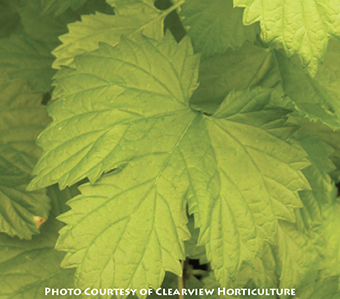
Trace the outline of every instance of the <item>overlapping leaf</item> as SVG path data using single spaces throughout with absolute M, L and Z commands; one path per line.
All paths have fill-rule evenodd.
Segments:
M 235 280 L 230 279 L 225 282 L 224 286 L 225 288 L 223 294 L 223 289 L 212 271 L 205 277 L 202 280 L 205 289 L 209 290 L 214 289 L 213 296 L 209 295 L 201 297 L 205 299 L 212 298 L 212 299 L 237 298 L 250 298 L 247 293 L 248 290 L 266 288 L 277 288 L 278 284 L 277 280 L 275 262 L 272 251 L 269 245 L 266 244 L 262 254 L 256 258 L 254 265 L 250 266 L 246 264 L 243 265 Z M 230 296 L 226 293 L 229 288 L 232 289 L 241 288 L 246 290 L 245 296 Z M 274 299 L 274 296 L 262 296 L 258 295 L 257 298 L 267 298 Z
M 49 14 L 53 14 L 56 16 L 61 14 L 69 8 L 71 7 L 73 9 L 77 9 L 83 5 L 86 1 L 87 0 L 70 0 L 66 1 L 62 0 L 39 0 L 40 4 L 42 8 L 42 14 L 48 15 Z
M 60 264 L 63 258 L 64 254 L 53 249 L 58 235 L 58 231 L 63 225 L 54 219 L 56 215 L 67 210 L 65 206 L 65 201 L 77 194 L 73 188 L 61 192 L 54 186 L 48 192 L 52 200 L 52 206 L 51 217 L 41 229 L 41 235 L 33 237 L 31 241 L 14 239 L 4 234 L 0 234 L 0 299 L 16 298 L 29 299 L 33 298 L 38 299 L 46 298 L 45 291 L 45 287 L 57 289 L 68 288 L 74 288 L 73 281 L 74 271 L 60 268 Z M 68 295 L 67 298 L 76 298 L 76 296 Z
M 245 260 L 253 264 L 255 256 L 262 250 L 263 240 L 276 243 L 278 226 L 277 219 L 295 220 L 294 209 L 302 206 L 298 194 L 298 190 L 309 188 L 307 182 L 299 170 L 307 165 L 304 160 L 305 152 L 300 148 L 286 141 L 295 130 L 294 126 L 285 124 L 286 111 L 282 109 L 265 107 L 271 103 L 271 93 L 267 90 L 255 89 L 255 90 L 235 93 L 231 92 L 211 118 L 205 117 L 195 123 L 196 131 L 190 134 L 185 153 L 192 153 L 185 156 L 190 179 L 190 184 L 194 190 L 189 202 L 189 211 L 194 213 L 196 225 L 200 227 L 201 235 L 199 242 L 207 245 L 207 255 L 213 266 L 217 279 L 223 284 L 229 276 L 234 277 Z
M 303 222 L 307 229 L 313 229 L 322 223 L 322 206 L 329 204 L 333 202 L 337 192 L 335 185 L 330 175 L 336 168 L 331 159 L 334 149 L 322 140 L 322 137 L 317 135 L 318 128 L 315 124 L 307 121 L 302 121 L 299 119 L 294 119 L 302 125 L 296 135 L 296 138 L 308 154 L 311 165 L 303 170 L 304 174 L 312 188 L 312 190 L 302 191 L 299 194 L 305 208 L 300 210 Z
M 209 113 L 213 112 L 218 106 L 227 94 L 234 89 L 238 90 L 251 86 L 256 86 L 273 87 L 281 94 L 288 95 L 292 103 L 288 105 L 294 109 L 296 114 L 314 121 L 318 121 L 334 129 L 340 128 L 339 115 L 340 117 L 339 102 L 339 94 L 337 90 L 337 85 L 339 80 L 337 75 L 338 65 L 337 60 L 333 58 L 340 43 L 337 41 L 332 41 L 331 48 L 324 63 L 320 68 L 318 75 L 319 80 L 311 78 L 302 68 L 301 64 L 296 57 L 289 59 L 282 53 L 247 44 L 238 51 L 229 51 L 223 55 L 216 55 L 202 62 L 201 66 L 199 79 L 200 85 L 198 89 L 194 92 L 191 103 Z M 282 101 L 282 106 L 286 105 L 288 101 Z
M 51 67 L 53 60 L 53 56 L 51 52 L 59 43 L 58 36 L 67 32 L 66 22 L 73 22 L 78 19 L 78 14 L 70 11 L 56 18 L 53 14 L 45 14 L 40 0 L 32 0 L 28 1 L 14 0 L 5 4 L 8 6 L 6 13 L 10 15 L 12 11 L 12 17 L 17 19 L 17 26 L 12 31 L 7 33 L 8 38 L 0 38 L 0 68 L 1 72 L 5 71 L 12 78 L 20 78 L 27 79 L 32 88 L 39 92 L 49 92 L 51 89 L 51 79 L 55 72 Z
M 24 1 L 16 0 L 12 5 L 14 10 L 19 14 L 21 23 L 23 27 L 23 31 L 30 37 L 43 43 L 44 45 L 49 47 L 49 51 L 51 51 L 60 43 L 57 37 L 67 32 L 67 28 L 66 23 L 78 20 L 78 14 L 74 12 L 70 11 L 66 12 L 59 16 L 55 16 L 52 11 L 46 14 L 45 8 L 43 2 L 45 0 L 36 0 Z M 68 1 L 64 3 L 68 4 Z
M 307 68 L 312 76 L 315 76 L 318 64 L 323 59 L 327 46 L 330 35 L 335 35 L 340 36 L 340 4 L 339 0 L 298 0 L 294 1 L 274 0 L 234 0 L 234 5 L 238 7 L 245 7 L 243 22 L 248 25 L 259 21 L 261 25 L 262 35 L 265 42 L 274 43 L 274 45 L 282 47 L 290 56 L 296 53 L 300 55 L 303 66 Z
M 242 17 L 243 9 L 237 8 L 233 8 L 232 0 L 212 0 L 208 1 L 204 0 L 189 0 L 184 3 L 181 11 L 181 15 L 183 18 L 183 25 L 188 27 L 188 34 L 192 40 L 195 51 L 200 52 L 205 59 L 215 54 L 224 54 L 229 48 L 238 49 L 247 41 L 253 42 L 255 39 L 258 32 L 259 32 L 257 24 L 245 27 L 242 23 Z
M 315 245 L 313 243 L 308 234 L 299 230 L 296 225 L 282 221 L 281 220 L 279 228 L 279 236 L 278 249 L 276 257 L 279 270 L 280 288 L 300 288 L 314 281 L 317 277 L 319 268 L 320 256 Z
M 97 49 L 99 42 L 105 42 L 111 45 L 116 45 L 119 41 L 121 36 L 124 35 L 132 37 L 141 32 L 145 35 L 159 40 L 163 35 L 163 26 L 164 18 L 172 11 L 178 7 L 180 3 L 177 4 L 163 12 L 159 10 L 154 6 L 152 1 L 130 0 L 132 1 L 125 1 L 120 5 L 115 6 L 116 16 L 108 15 L 97 12 L 95 15 L 82 16 L 82 21 L 70 24 L 68 27 L 70 32 L 60 37 L 62 44 L 52 52 L 57 57 L 52 66 L 57 69 L 62 66 L 73 65 L 74 57 L 79 54 Z
M 339 232 L 340 206 L 339 199 L 330 205 L 325 206 L 323 212 L 324 221 L 319 229 L 319 232 L 326 241 L 323 250 L 324 258 L 321 269 L 322 273 L 322 277 L 336 276 L 340 277 L 340 249 Z
M 29 83 L 36 91 L 43 92 L 50 90 L 51 79 L 55 71 L 50 68 L 53 61 L 53 57 L 48 46 L 27 36 L 21 35 L 13 35 L 9 38 L 0 39 L 0 70 L 1 72 L 5 71 L 10 78 L 18 78 L 27 80 Z
M 5 0 L 1 0 L 0 3 L 0 38 L 5 37 L 7 37 L 14 32 L 16 32 L 21 26 L 20 20 L 20 16 L 18 14 L 11 6 L 9 2 Z
M 205 247 L 203 246 L 197 246 L 197 243 L 199 235 L 199 229 L 194 226 L 194 216 L 190 217 L 187 225 L 190 232 L 191 236 L 190 240 L 186 241 L 185 244 L 185 251 L 189 259 L 198 259 L 200 264 L 204 264 L 208 262 L 206 256 L 205 251 Z
M 306 285 L 305 287 L 298 290 L 295 298 L 304 299 L 317 299 L 325 297 L 325 298 L 334 299 L 339 299 L 340 297 L 340 293 L 338 287 L 338 277 L 334 276 L 333 277 L 329 277 L 324 279 L 320 279 L 311 284 Z
M 199 86 L 194 92 L 189 103 L 198 109 L 202 109 L 205 113 L 213 114 L 227 95 L 233 90 L 242 90 L 254 85 L 259 85 L 270 88 L 274 86 L 280 79 L 279 75 L 272 83 L 264 83 L 271 79 L 271 66 L 273 66 L 273 60 L 271 51 L 249 44 L 245 44 L 240 50 L 236 51 L 231 50 L 223 55 L 216 55 L 201 62 L 199 76 Z
M 46 110 L 41 104 L 41 96 L 32 92 L 24 81 L 18 79 L 12 80 L 3 75 L 0 79 L 0 90 L 1 94 L 0 103 L 0 200 L 0 231 L 23 238 L 29 239 L 32 235 L 39 232 L 40 221 L 47 218 L 50 207 L 49 200 L 45 194 L 45 190 L 31 192 L 27 192 L 26 188 L 31 179 L 31 173 L 40 153 L 40 149 L 35 144 L 35 139 L 49 121 Z
M 300 63 L 296 57 L 291 58 L 290 60 L 281 53 L 277 52 L 275 53 L 279 68 L 284 91 L 295 103 L 298 113 L 302 116 L 314 121 L 319 121 L 333 129 L 337 129 L 340 128 L 340 120 L 339 122 L 340 110 L 338 109 L 338 105 L 339 98 L 330 93 L 325 87 L 315 80 L 311 78 L 302 68 Z

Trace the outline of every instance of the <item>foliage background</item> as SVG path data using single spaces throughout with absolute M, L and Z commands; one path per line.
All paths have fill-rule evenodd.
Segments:
M 340 2 L 336 0 L 283 1 L 235 0 L 156 0 L 39 0 L 0 0 L 0 230 L 0 298 L 43 298 L 45 285 L 52 288 L 93 287 L 152 287 L 177 288 L 178 278 L 182 271 L 179 260 L 187 259 L 183 275 L 186 288 L 246 287 L 251 288 L 296 288 L 298 299 L 339 298 L 340 241 L 339 232 L 340 210 L 336 185 L 339 181 L 340 151 L 340 98 Z M 145 189 L 151 181 L 159 203 L 154 209 Z M 130 127 L 128 139 L 117 140 L 123 130 L 117 121 L 127 122 Z M 199 260 L 204 266 L 194 270 L 192 260 Z M 130 226 L 123 224 L 132 214 L 134 220 Z M 184 175 L 183 161 L 195 166 L 186 165 L 189 175 Z M 136 190 L 121 198 L 121 190 Z M 165 114 L 156 123 L 151 119 L 161 113 Z M 177 133 L 181 139 L 174 146 L 172 142 Z M 120 244 L 119 235 L 128 234 Z M 155 169 L 160 169 L 161 175 L 154 176 Z M 218 162 L 208 153 L 215 152 Z M 257 178 L 267 178 L 266 185 Z

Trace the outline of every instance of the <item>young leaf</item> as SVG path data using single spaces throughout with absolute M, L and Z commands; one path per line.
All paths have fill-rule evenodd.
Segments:
M 187 0 L 183 5 L 181 12 L 181 16 L 183 17 L 183 25 L 188 27 L 188 34 L 192 40 L 196 52 L 202 53 L 202 57 L 205 58 L 212 56 L 215 54 L 224 54 L 229 48 L 238 49 L 247 41 L 254 42 L 259 31 L 257 26 L 259 25 L 243 26 L 242 21 L 242 17 L 243 9 L 237 8 L 233 8 L 232 0 L 212 0 L 208 1 L 204 0 Z
M 39 236 L 34 236 L 31 241 L 14 239 L 0 233 L 0 298 L 32 298 L 39 299 L 46 298 L 45 291 L 45 287 L 57 289 L 68 288 L 73 288 L 74 274 L 73 270 L 59 268 L 64 254 L 53 249 L 58 235 L 58 231 L 63 225 L 54 219 L 60 210 L 65 211 L 66 207 L 64 205 L 65 201 L 70 198 L 70 194 L 76 194 L 74 187 L 60 192 L 56 186 L 49 188 L 48 194 L 51 196 L 52 204 L 51 218 L 43 225 Z M 79 298 L 76 296 L 68 295 L 67 298 Z
M 5 232 L 11 236 L 15 235 L 23 238 L 30 239 L 32 235 L 38 233 L 41 222 L 47 218 L 50 207 L 48 198 L 45 194 L 45 190 L 30 192 L 26 192 L 27 185 L 31 179 L 31 173 L 40 153 L 39 149 L 35 144 L 36 137 L 49 121 L 46 110 L 41 104 L 41 96 L 32 92 L 24 81 L 18 79 L 12 80 L 3 75 L 0 79 L 0 120 L 0 203 L 0 231 Z
M 128 2 L 123 8 L 117 7 L 115 15 L 108 15 L 97 12 L 95 15 L 82 16 L 82 21 L 74 23 L 68 25 L 69 29 L 69 33 L 60 37 L 62 44 L 52 52 L 56 57 L 52 67 L 58 69 L 62 66 L 70 66 L 74 65 L 74 57 L 79 54 L 92 51 L 98 48 L 98 42 L 104 42 L 113 46 L 118 43 L 122 35 L 133 37 L 137 34 L 142 33 L 147 36 L 158 40 L 162 38 L 163 34 L 163 23 L 166 16 L 172 11 L 178 7 L 180 3 L 171 7 L 165 11 L 160 11 L 149 1 L 133 0 Z
M 265 1 L 259 0 L 233 0 L 236 7 L 245 7 L 243 22 L 246 26 L 259 21 L 261 25 L 262 37 L 265 42 L 273 43 L 277 46 L 283 47 L 289 56 L 298 53 L 301 58 L 302 63 L 314 78 L 319 62 L 323 59 L 327 46 L 330 35 L 340 36 L 340 4 L 339 0 L 297 0 L 288 2 L 283 0 L 269 0 Z

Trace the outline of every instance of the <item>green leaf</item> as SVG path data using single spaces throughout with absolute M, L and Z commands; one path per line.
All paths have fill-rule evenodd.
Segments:
M 115 15 L 108 15 L 97 12 L 95 15 L 82 16 L 82 21 L 73 23 L 68 25 L 69 29 L 69 33 L 61 36 L 62 45 L 58 46 L 53 52 L 56 57 L 52 67 L 58 69 L 62 66 L 74 66 L 74 57 L 83 53 L 92 51 L 98 48 L 99 42 L 104 42 L 113 46 L 118 43 L 122 35 L 133 37 L 141 33 L 149 37 L 157 39 L 161 39 L 163 35 L 163 23 L 165 18 L 168 14 L 179 6 L 179 4 L 175 5 L 164 11 L 159 11 L 150 1 L 133 0 L 129 1 L 124 1 L 122 7 L 118 6 Z
M 293 101 L 298 115 L 310 119 L 308 120 L 318 121 L 328 126 L 333 129 L 340 129 L 340 110 L 337 109 L 339 99 L 328 92 L 326 88 L 317 81 L 311 78 L 302 68 L 300 63 L 296 57 L 289 59 L 282 53 L 276 52 L 276 59 L 278 63 L 279 69 L 282 79 L 283 88 L 285 92 Z
M 4 37 L 8 37 L 13 33 L 19 30 L 21 26 L 20 21 L 20 17 L 6 0 L 1 0 L 0 3 L 0 38 Z
M 53 61 L 53 57 L 50 52 L 49 46 L 45 45 L 43 42 L 37 41 L 27 36 L 14 34 L 9 38 L 0 39 L 0 72 L 6 72 L 10 78 L 18 78 L 27 80 L 33 89 L 39 92 L 45 92 L 50 90 L 51 79 L 55 72 L 55 71 L 50 68 Z
M 205 251 L 205 247 L 203 246 L 197 246 L 197 243 L 199 235 L 199 229 L 194 227 L 194 217 L 189 217 L 188 228 L 190 232 L 191 236 L 190 240 L 186 241 L 185 244 L 185 251 L 189 259 L 198 259 L 200 263 L 200 264 L 204 264 L 208 262 L 206 256 Z
M 81 187 L 82 195 L 69 202 L 73 209 L 59 218 L 68 224 L 61 232 L 57 247 L 68 252 L 63 264 L 67 267 L 77 267 L 76 281 L 78 286 L 133 287 L 138 288 L 159 287 L 166 270 L 181 274 L 178 260 L 184 258 L 183 240 L 187 239 L 185 200 L 189 201 L 189 210 L 200 230 L 200 245 L 206 245 L 208 257 L 221 283 L 237 275 L 244 261 L 254 264 L 257 255 L 261 254 L 265 242 L 277 243 L 278 218 L 295 222 L 294 209 L 302 206 L 297 192 L 310 187 L 300 170 L 309 165 L 305 151 L 297 144 L 288 140 L 297 128 L 286 123 L 288 110 L 271 106 L 277 99 L 272 90 L 258 89 L 230 93 L 211 118 L 189 108 L 189 98 L 197 85 L 198 57 L 194 55 L 189 39 L 185 37 L 178 45 L 168 33 L 160 42 L 143 36 L 132 40 L 125 38 L 115 47 L 101 43 L 99 50 L 76 57 L 76 68 L 60 70 L 56 78 L 56 100 L 49 106 L 54 122 L 40 135 L 39 144 L 46 150 L 33 172 L 38 176 L 31 182 L 30 189 L 37 188 L 58 182 L 62 188 L 88 176 L 91 183 Z M 119 170 L 99 179 L 102 174 L 113 169 Z M 106 238 L 114 232 L 118 232 L 115 238 Z M 82 237 L 84 229 L 90 232 Z M 136 240 L 131 247 L 130 239 Z
M 78 97 L 73 91 L 52 103 L 50 109 L 55 121 L 41 136 L 39 144 L 52 145 L 50 152 L 62 150 L 64 154 L 59 157 L 68 161 L 79 152 L 78 146 L 74 147 L 74 153 L 69 152 L 70 157 L 64 156 L 67 151 L 62 148 L 68 148 L 72 142 L 67 125 L 84 130 L 90 129 L 93 133 L 81 133 L 88 142 L 108 143 L 106 147 L 93 146 L 94 164 L 90 165 L 88 160 L 81 155 L 72 175 L 62 166 L 66 163 L 58 161 L 52 175 L 47 173 L 33 183 L 49 184 L 50 178 L 58 180 L 61 186 L 88 174 L 93 182 L 104 172 L 129 161 L 131 162 L 118 173 L 101 178 L 95 185 L 85 185 L 81 189 L 83 195 L 70 202 L 72 210 L 59 219 L 69 224 L 61 233 L 58 248 L 64 250 L 74 249 L 74 255 L 70 251 L 62 265 L 69 267 L 79 266 L 76 277 L 77 285 L 94 285 L 142 288 L 150 286 L 159 287 L 166 270 L 181 275 L 181 269 L 178 260 L 185 258 L 183 240 L 190 238 L 186 226 L 186 216 L 183 208 L 187 186 L 172 187 L 171 181 L 177 180 L 177 185 L 181 183 L 180 167 L 182 159 L 177 146 L 195 115 L 188 107 L 188 99 L 196 85 L 198 57 L 194 56 L 190 42 L 186 37 L 179 46 L 169 33 L 160 43 L 141 36 L 138 43 L 124 38 L 115 48 L 103 43 L 98 51 L 75 58 L 79 68 L 66 74 L 67 78 L 59 77 L 57 83 L 67 94 L 71 76 L 78 81 L 79 76 L 90 80 L 78 90 L 83 97 Z M 95 88 L 98 92 L 98 106 L 89 105 L 89 109 L 99 109 L 91 112 L 78 110 L 82 101 L 92 102 Z M 79 244 L 73 236 L 82 234 L 84 226 L 88 226 L 91 222 L 97 225 L 91 225 L 91 233 Z M 49 141 L 51 130 L 60 134 L 60 145 Z M 94 78 L 103 75 L 107 84 L 103 89 Z M 78 132 L 74 131 L 74 144 L 87 147 L 79 138 Z M 74 109 L 79 114 L 71 116 L 66 110 L 62 113 L 59 107 Z M 41 161 L 40 167 L 51 157 L 48 153 Z M 89 126 L 83 126 L 84 120 L 88 125 L 89 117 L 96 121 Z M 117 238 L 105 238 L 106 234 L 111 234 L 114 230 Z M 87 248 L 102 248 L 100 255 L 96 250 L 83 251 Z M 135 239 L 133 247 L 127 246 L 133 235 Z M 96 267 L 99 271 L 88 273 L 87 268 Z M 60 171 L 65 171 L 65 181 L 60 180 Z M 119 206 L 123 207 L 119 213 L 111 213 Z M 111 70 L 103 74 L 103 64 Z M 162 134 L 167 128 L 175 128 L 167 134 Z M 85 259 L 88 255 L 92 257 L 89 265 Z M 97 135 L 97 141 L 90 137 L 91 134 Z M 128 142 L 122 148 L 120 140 Z M 127 247 L 124 251 L 119 250 L 120 246 Z M 134 55 L 129 56 L 125 54 L 132 51 Z M 99 133 L 101 125 L 105 132 Z M 99 153 L 97 149 L 108 151 Z M 115 267 L 116 275 L 112 276 L 113 271 Z M 136 75 L 131 78 L 131 71 Z M 88 170 L 82 169 L 87 164 Z M 96 159 L 103 157 L 102 162 Z M 106 245 L 99 245 L 103 241 Z M 87 152 L 88 157 L 92 154 Z
M 251 290 L 255 289 L 270 288 L 278 288 L 278 283 L 277 279 L 275 262 L 272 251 L 269 245 L 266 243 L 262 254 L 256 258 L 256 260 L 253 266 L 249 266 L 249 264 L 243 264 L 243 265 L 235 280 L 229 279 L 221 286 L 212 271 L 205 277 L 202 280 L 205 289 L 209 290 L 214 289 L 214 292 L 212 296 L 203 296 L 202 298 L 206 299 L 211 298 L 211 299 L 238 298 L 252 298 L 255 296 L 248 296 L 247 294 L 239 296 L 228 296 L 226 292 L 229 289 L 242 289 L 246 288 Z M 274 299 L 274 296 L 264 296 L 258 295 L 257 298 L 265 298 Z M 225 296 L 222 291 L 219 295 L 218 288 L 222 289 L 225 288 Z
M 295 221 L 294 208 L 302 207 L 298 194 L 298 190 L 309 189 L 307 181 L 299 170 L 309 164 L 304 159 L 305 153 L 300 147 L 288 141 L 290 135 L 295 131 L 295 127 L 285 123 L 287 111 L 283 109 L 267 107 L 271 102 L 273 96 L 270 91 L 259 89 L 249 91 L 231 92 L 211 118 L 206 116 L 196 121 L 194 130 L 185 141 L 190 140 L 185 145 L 185 157 L 190 179 L 190 184 L 194 190 L 194 195 L 189 201 L 189 212 L 195 214 L 195 223 L 200 229 L 200 237 L 199 244 L 207 244 L 207 260 L 211 260 L 216 277 L 223 286 L 228 277 L 235 278 L 244 260 L 253 265 L 254 258 L 261 250 L 264 241 L 276 244 L 277 240 L 278 219 L 285 219 L 289 221 Z
M 245 25 L 260 22 L 262 33 L 262 37 L 265 42 L 272 43 L 276 46 L 283 48 L 290 56 L 296 53 L 300 56 L 303 67 L 307 68 L 310 74 L 314 77 L 316 73 L 319 61 L 322 61 L 325 53 L 330 35 L 340 36 L 340 4 L 339 0 L 298 0 L 289 2 L 282 0 L 272 0 L 268 1 L 256 0 L 234 0 L 235 7 L 243 7 L 245 8 L 243 21 Z
M 223 55 L 216 55 L 201 62 L 199 73 L 199 86 L 194 92 L 190 102 L 192 106 L 199 110 L 201 109 L 208 114 L 213 114 L 228 94 L 234 90 L 242 90 L 255 85 L 259 85 L 270 88 L 274 86 L 281 78 L 277 76 L 274 80 L 270 80 L 271 76 L 270 70 L 274 63 L 271 52 L 266 49 L 249 44 L 245 44 L 239 51 L 230 50 Z
M 14 2 L 13 6 L 15 11 L 19 14 L 21 23 L 23 27 L 23 31 L 30 37 L 35 40 L 38 40 L 48 47 L 50 52 L 60 43 L 58 36 L 59 36 L 67 32 L 67 28 L 66 23 L 78 20 L 78 14 L 74 12 L 69 11 L 60 16 L 56 17 L 51 13 L 46 14 L 42 5 L 43 0 L 39 0 L 21 1 L 19 0 Z M 64 3 L 68 3 L 67 1 Z
M 305 234 L 298 229 L 295 224 L 280 221 L 279 230 L 279 234 L 278 249 L 276 254 L 276 258 L 279 269 L 280 277 L 280 288 L 297 288 L 302 287 L 314 281 L 317 276 L 319 268 L 320 256 L 315 245 L 314 245 L 312 240 Z
M 318 168 L 321 169 L 325 166 L 325 171 L 330 174 L 332 178 L 336 183 L 339 181 L 340 161 L 340 131 L 335 131 L 324 125 L 319 122 L 313 122 L 295 116 L 290 118 L 290 121 L 299 125 L 300 128 L 297 134 L 303 138 L 308 136 L 312 139 L 315 139 L 315 143 L 320 141 L 321 145 L 310 145 L 310 153 L 314 152 L 316 154 L 313 158 L 316 162 L 318 159 Z M 331 168 L 334 168 L 325 157 L 323 153 L 321 157 L 317 157 L 318 153 L 318 148 L 321 150 L 320 153 L 328 151 L 330 154 L 330 159 L 336 167 L 336 169 L 332 171 Z M 332 200 L 326 200 L 326 202 L 331 202 L 335 199 L 331 196 Z M 326 146 L 331 146 L 331 150 L 329 147 Z M 316 147 L 316 150 L 312 149 Z M 323 147 L 323 150 L 320 148 Z M 325 202 L 324 200 L 321 202 Z
M 74 271 L 60 268 L 60 264 L 63 258 L 64 254 L 53 249 L 58 235 L 58 231 L 63 225 L 53 218 L 59 213 L 60 209 L 65 210 L 64 204 L 71 194 L 77 193 L 73 188 L 60 192 L 58 188 L 52 186 L 48 192 L 52 199 L 52 205 L 51 218 L 42 226 L 40 235 L 33 237 L 31 241 L 15 239 L 0 233 L 0 299 L 19 298 L 28 299 L 32 298 L 39 299 L 46 298 L 45 291 L 45 287 L 57 289 L 68 288 L 74 288 L 73 281 Z M 77 296 L 68 295 L 67 298 L 77 298 Z
M 320 86 L 326 90 L 328 98 L 330 102 L 338 117 L 339 117 L 340 113 L 340 93 L 339 89 L 340 79 L 340 60 L 338 56 L 340 49 L 340 39 L 330 40 L 330 42 L 326 53 L 325 58 L 322 64 L 320 64 L 318 72 L 315 78 L 315 80 Z
M 300 299 L 317 299 L 321 298 L 334 299 L 340 299 L 340 292 L 338 288 L 338 277 L 334 276 L 335 277 L 328 277 L 325 279 L 320 279 L 314 283 L 308 285 L 301 289 L 297 290 L 297 296 L 293 298 Z
M 324 233 L 318 229 L 324 224 L 323 208 L 333 202 L 337 194 L 337 190 L 329 174 L 336 168 L 330 159 L 333 150 L 330 146 L 323 142 L 320 137 L 315 134 L 319 124 L 315 123 L 309 123 L 305 121 L 299 121 L 300 127 L 295 136 L 300 145 L 305 149 L 308 155 L 311 165 L 302 170 L 312 189 L 298 192 L 304 207 L 296 212 L 297 220 L 296 224 L 287 223 L 281 221 L 279 233 L 280 239 L 276 253 L 277 262 L 279 266 L 280 280 L 280 287 L 285 288 L 295 288 L 299 289 L 304 286 L 313 283 L 317 276 L 321 266 L 322 256 L 327 256 L 323 252 L 327 241 L 323 239 Z
M 178 259 L 185 259 L 183 240 L 188 239 L 189 235 L 185 226 L 186 218 L 183 210 L 183 194 L 186 189 L 179 190 L 172 187 L 170 181 L 178 173 L 168 161 L 170 154 L 158 154 L 136 159 L 120 171 L 103 177 L 95 185 L 87 184 L 80 187 L 82 195 L 67 202 L 71 209 L 68 213 L 61 215 L 58 219 L 68 224 L 60 233 L 56 248 L 68 252 L 62 264 L 63 267 L 77 267 L 76 278 L 76 285 L 80 287 L 109 288 L 113 287 L 126 288 L 158 288 L 163 280 L 166 270 L 181 276 L 181 269 Z M 171 160 L 178 158 L 177 154 L 172 156 Z M 85 226 L 88 234 L 83 234 Z
M 66 1 L 62 0 L 39 0 L 41 8 L 42 8 L 42 14 L 45 15 L 49 14 L 53 14 L 57 16 L 61 14 L 67 10 L 68 8 L 77 9 L 81 7 L 86 1 L 87 0 L 70 0 Z
M 243 9 L 237 8 L 233 8 L 232 0 L 212 0 L 208 1 L 204 0 L 187 0 L 183 5 L 181 12 L 181 16 L 184 18 L 183 25 L 188 27 L 188 34 L 192 40 L 196 52 L 202 53 L 202 57 L 205 58 L 212 56 L 215 54 L 224 54 L 229 48 L 238 49 L 247 41 L 254 42 L 259 31 L 257 24 L 245 27 L 242 23 L 242 17 Z
M 88 14 L 92 14 L 98 11 L 102 13 L 109 14 L 114 14 L 113 8 L 104 0 L 87 0 L 85 4 L 80 8 L 75 11 L 81 15 Z
M 66 70 L 59 73 L 56 82 L 57 88 L 60 92 L 60 97 L 50 105 L 49 110 L 54 122 L 38 137 L 38 143 L 45 151 L 34 171 L 37 176 L 31 183 L 30 188 L 35 189 L 57 183 L 63 188 L 87 177 L 93 182 L 97 180 L 103 172 L 106 172 L 140 155 L 163 152 L 168 146 L 172 147 L 194 116 L 188 107 L 188 100 L 196 84 L 198 58 L 193 56 L 190 42 L 187 38 L 177 46 L 170 33 L 161 42 L 140 37 L 139 44 L 124 37 L 119 46 L 113 47 L 102 43 L 100 50 L 77 57 L 76 61 L 79 67 L 76 71 Z M 168 131 L 166 128 L 178 122 L 176 130 L 169 135 L 158 132 Z M 118 145 L 121 140 L 131 139 L 131 144 L 126 149 Z M 149 146 L 150 142 L 157 144 L 164 144 L 164 150 Z M 99 99 L 93 104 L 93 98 Z M 103 69 L 109 70 L 103 73 Z
M 312 188 L 312 190 L 301 191 L 299 194 L 304 206 L 305 207 L 298 212 L 301 213 L 304 224 L 308 230 L 312 230 L 322 222 L 322 206 L 333 202 L 337 192 L 336 187 L 330 175 L 336 168 L 331 159 L 334 150 L 331 146 L 324 142 L 323 142 L 321 137 L 316 135 L 315 133 L 319 128 L 313 123 L 309 123 L 305 121 L 298 121 L 301 126 L 296 135 L 296 138 L 308 154 L 311 165 L 304 169 L 303 172 L 309 183 Z
M 325 206 L 323 210 L 323 221 L 321 226 L 318 231 L 321 236 L 326 240 L 325 246 L 323 248 L 322 246 L 324 257 L 322 265 L 321 274 L 323 278 L 330 276 L 340 275 L 340 242 L 339 238 L 340 222 L 340 204 L 339 199 L 332 204 Z
M 10 80 L 5 75 L 0 78 L 0 120 L 0 203 L 0 231 L 5 232 L 11 236 L 15 235 L 23 238 L 30 239 L 33 234 L 37 234 L 39 231 L 40 222 L 47 219 L 50 207 L 48 198 L 45 194 L 46 190 L 41 190 L 27 193 L 26 188 L 31 179 L 31 172 L 40 154 L 40 150 L 35 144 L 35 139 L 49 121 L 46 110 L 41 104 L 41 96 L 32 92 L 24 81 L 18 79 L 14 80 Z

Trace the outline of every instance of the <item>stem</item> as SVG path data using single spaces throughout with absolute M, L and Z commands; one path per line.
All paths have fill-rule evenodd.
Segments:
M 184 299 L 184 294 L 183 296 L 182 291 L 184 287 L 184 262 L 182 259 L 181 263 L 182 271 L 182 276 L 178 276 L 178 289 L 180 293 L 180 296 L 179 294 L 178 299 Z
M 171 6 L 167 9 L 163 11 L 162 15 L 167 15 L 178 8 L 179 7 L 186 1 L 184 0 L 182 0 L 180 1 L 175 4 Z

